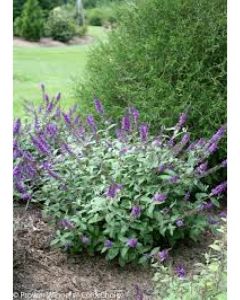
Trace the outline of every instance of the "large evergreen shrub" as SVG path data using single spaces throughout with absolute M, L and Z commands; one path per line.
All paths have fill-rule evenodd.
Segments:
M 26 0 L 28 1 L 24 4 L 24 8 L 21 16 L 16 25 L 16 30 L 20 36 L 24 37 L 28 40 L 36 41 L 40 39 L 42 35 L 43 22 L 42 15 L 42 11 L 37 0 Z
M 220 125 L 226 121 L 226 0 L 203 0 L 199 1 L 191 0 L 139 0 L 134 2 L 122 11 L 117 30 L 110 34 L 108 43 L 104 43 L 92 51 L 88 61 L 88 75 L 77 83 L 76 93 L 79 99 L 90 99 L 95 95 L 101 98 L 112 114 L 119 115 L 126 105 L 135 105 L 143 111 L 142 121 L 151 121 L 155 130 L 159 129 L 161 124 L 171 125 L 181 111 L 191 110 L 191 115 L 189 123 L 195 136 L 205 135 L 210 136 Z

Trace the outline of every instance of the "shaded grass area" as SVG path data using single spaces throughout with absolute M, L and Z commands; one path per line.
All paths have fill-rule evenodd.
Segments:
M 14 116 L 24 116 L 24 111 L 23 104 L 25 100 L 30 101 L 36 104 L 41 102 L 41 93 L 38 84 L 43 83 L 46 85 L 48 93 L 51 95 L 55 95 L 58 91 L 61 91 L 63 97 L 62 104 L 65 108 L 71 106 L 74 102 L 74 97 L 71 91 L 72 80 L 75 76 L 84 75 L 88 51 L 97 41 L 106 39 L 107 35 L 103 28 L 90 26 L 87 34 L 95 38 L 95 42 L 90 44 L 58 47 L 41 47 L 37 46 L 33 47 L 15 46 L 13 51 L 14 73 L 13 72 L 14 88 L 13 96 L 14 98 Z M 87 106 L 86 102 L 82 101 L 82 109 Z

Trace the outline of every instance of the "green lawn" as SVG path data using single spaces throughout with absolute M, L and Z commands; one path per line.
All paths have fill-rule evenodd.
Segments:
M 13 70 L 14 87 L 14 91 L 13 95 L 14 99 L 14 116 L 24 116 L 23 102 L 27 100 L 38 104 L 41 100 L 41 94 L 39 86 L 40 82 L 45 84 L 50 95 L 54 95 L 60 90 L 62 94 L 62 106 L 70 106 L 74 101 L 72 90 L 72 79 L 75 76 L 83 75 L 85 71 L 86 61 L 88 51 L 93 45 L 93 43 L 88 45 L 53 47 L 25 47 L 15 46 L 13 52 L 14 72 Z M 102 40 L 106 38 L 106 34 L 103 28 L 90 26 L 88 32 L 89 35 L 94 36 L 98 40 Z

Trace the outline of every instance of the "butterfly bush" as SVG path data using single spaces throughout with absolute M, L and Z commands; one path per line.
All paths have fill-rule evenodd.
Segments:
M 116 122 L 111 121 L 99 99 L 93 99 L 96 111 L 94 115 L 81 116 L 77 114 L 78 109 L 76 105 L 67 111 L 62 110 L 60 104 L 60 94 L 50 99 L 42 86 L 43 101 L 38 108 L 28 104 L 26 108 L 30 116 L 29 121 L 24 123 L 19 119 L 15 120 L 13 128 L 14 134 L 13 148 L 14 160 L 13 180 L 14 186 L 14 200 L 23 202 L 30 201 L 41 203 L 46 214 L 50 216 L 56 227 L 56 236 L 52 244 L 71 252 L 87 251 L 91 254 L 98 252 L 104 254 L 109 261 L 117 257 L 120 265 L 133 261 L 141 263 L 145 262 L 154 249 L 161 249 L 166 243 L 172 246 L 180 239 L 188 237 L 196 240 L 209 224 L 206 211 L 218 205 L 226 189 L 226 182 L 219 183 L 216 188 L 204 184 L 204 176 L 210 176 L 219 169 L 226 167 L 226 161 L 212 167 L 208 167 L 208 159 L 217 148 L 218 143 L 225 133 L 225 126 L 221 127 L 211 138 L 192 141 L 186 126 L 187 116 L 184 112 L 174 126 L 169 129 L 162 128 L 156 136 L 151 134 L 151 125 L 140 122 L 141 115 L 135 107 L 127 108 L 125 114 Z M 162 260 L 166 256 L 166 252 L 162 252 Z

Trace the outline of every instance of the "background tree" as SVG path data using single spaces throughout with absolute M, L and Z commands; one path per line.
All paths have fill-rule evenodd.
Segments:
M 28 40 L 37 41 L 41 38 L 43 29 L 43 20 L 42 16 L 43 16 L 42 10 L 38 2 L 38 0 L 27 0 L 27 1 L 24 5 L 23 11 L 21 16 L 20 19 L 21 20 L 20 25 L 19 31 L 22 37 L 26 38 Z

